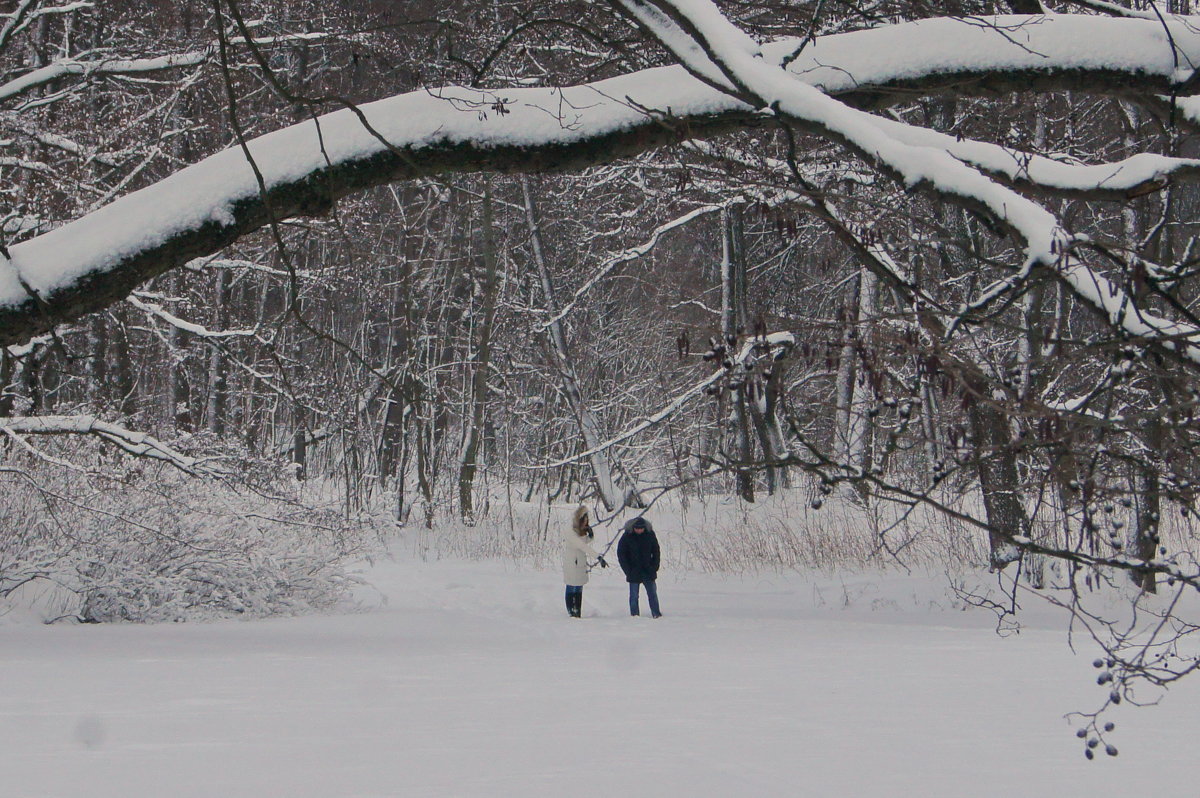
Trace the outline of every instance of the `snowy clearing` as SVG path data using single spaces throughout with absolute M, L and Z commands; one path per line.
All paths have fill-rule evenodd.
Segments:
M 557 569 L 541 571 L 511 562 L 416 561 L 401 553 L 367 573 L 378 593 L 363 592 L 364 602 L 386 605 L 356 613 L 263 621 L 160 625 L 44 626 L 11 622 L 3 627 L 0 741 L 6 796 L 347 796 L 772 795 L 1075 796 L 1114 795 L 1142 787 L 1153 772 L 1155 796 L 1194 796 L 1189 732 L 1200 703 L 1200 690 L 1187 679 L 1159 706 L 1113 713 L 1121 755 L 1088 763 L 1063 714 L 1099 703 L 1088 649 L 1070 654 L 1060 620 L 1034 609 L 1021 635 L 999 638 L 987 613 L 958 609 L 942 578 L 663 575 L 663 620 L 626 617 L 624 584 L 611 570 L 596 575 L 585 591 L 585 619 L 566 618 Z

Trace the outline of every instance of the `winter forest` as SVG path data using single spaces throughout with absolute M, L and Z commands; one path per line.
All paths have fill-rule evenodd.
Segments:
M 582 770 L 589 794 L 798 794 L 790 760 L 810 736 L 872 717 L 895 701 L 878 672 L 846 673 L 813 653 L 897 657 L 923 714 L 961 713 L 964 726 L 922 740 L 923 795 L 1005 795 L 942 766 L 969 757 L 1022 760 L 1046 795 L 1092 795 L 1148 768 L 1163 775 L 1159 795 L 1185 795 L 1187 713 L 1200 707 L 1200 561 L 1200 104 L 1200 19 L 1183 0 L 409 0 L 5 0 L 0 3 L 0 662 L 22 699 L 0 697 L 0 749 L 20 752 L 19 795 L 153 795 L 155 778 L 178 780 L 177 796 L 222 783 L 227 795 L 561 795 L 557 777 Z M 614 543 L 628 520 L 645 514 L 662 542 L 663 620 L 630 620 Z M 253 680 L 238 706 L 284 705 L 233 734 L 231 770 L 216 777 L 209 754 L 156 753 L 125 738 L 172 739 L 171 718 L 189 717 L 203 747 L 239 718 L 226 689 Z M 573 509 L 590 510 L 597 552 L 580 622 L 563 613 L 559 561 Z M 900 794 L 917 773 L 902 744 L 879 776 L 813 770 L 814 794 Z M 347 781 L 314 782 L 321 743 L 286 743 L 295 718 L 310 715 L 343 741 L 326 762 L 368 764 Z M 578 752 L 568 729 L 622 736 L 625 722 L 648 723 L 637 755 L 616 768 Z M 327 708 L 377 701 L 403 715 L 425 678 L 438 724 L 407 738 L 377 717 Z M 822 705 L 772 709 L 798 683 L 834 685 Z M 740 697 L 674 668 L 684 660 L 763 693 Z M 759 746 L 740 749 L 704 736 L 734 716 Z M 495 680 L 525 696 L 515 717 L 484 688 Z M 156 657 L 178 665 L 106 694 Z M 286 790 L 269 772 L 309 758 Z M 830 760 L 859 771 L 834 733 Z M 334 690 L 312 706 L 287 703 L 314 688 Z M 978 675 L 961 691 L 938 669 Z M 625 706 L 633 670 L 648 694 Z M 554 714 L 579 689 L 581 715 Z M 459 759 L 458 743 L 485 747 L 479 759 Z M 653 725 L 651 717 L 693 721 L 687 730 Z M 584 708 L 593 677 L 605 708 Z M 251 735 L 277 741 L 255 760 Z M 670 736 L 708 763 L 676 756 Z M 301 662 L 281 678 L 269 658 Z M 42 781 L 65 751 L 73 765 Z M 885 724 L 878 741 L 911 733 Z M 42 718 L 30 738 L 18 719 Z

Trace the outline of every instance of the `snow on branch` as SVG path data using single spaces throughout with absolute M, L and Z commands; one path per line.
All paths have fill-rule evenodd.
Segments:
M 144 58 L 129 58 L 97 56 L 89 59 L 73 58 L 63 58 L 14 78 L 0 85 L 0 102 L 6 102 L 57 80 L 69 77 L 89 77 L 107 75 L 134 75 L 195 66 L 205 63 L 214 57 L 218 49 L 216 45 L 210 45 L 198 50 Z M 264 46 L 295 41 L 315 41 L 328 38 L 329 34 L 319 33 L 303 33 L 253 39 L 252 43 L 257 46 Z M 232 39 L 233 43 L 245 43 L 245 39 Z
M 936 147 L 944 150 L 957 159 L 1013 186 L 1042 194 L 1091 199 L 1121 200 L 1143 195 L 1164 188 L 1171 179 L 1194 181 L 1200 179 L 1200 159 L 1173 157 L 1152 153 L 1139 153 L 1120 161 L 1096 164 L 1085 164 L 1038 155 L 995 144 L 962 138 L 872 115 L 870 120 L 892 138 L 915 146 Z
M 912 92 L 926 93 L 935 88 L 963 95 L 985 95 L 997 92 L 1074 89 L 1086 92 L 1116 91 L 1120 85 L 1137 91 L 1147 86 L 1138 75 L 1170 87 L 1164 94 L 1188 95 L 1197 93 L 1195 64 L 1200 64 L 1200 44 L 1194 18 L 1169 16 L 1140 19 L 1063 14 L 982 16 L 934 18 L 815 38 L 786 69 L 806 82 L 857 107 L 878 107 L 912 99 Z M 760 57 L 767 63 L 778 64 L 795 49 L 798 39 L 763 44 Z M 717 20 L 709 14 L 708 29 Z M 687 3 L 689 9 L 705 4 Z
M 682 25 L 694 29 L 700 48 L 710 55 L 713 67 L 722 70 L 740 98 L 772 112 L 805 129 L 839 141 L 880 166 L 908 188 L 927 188 L 938 194 L 969 205 L 998 221 L 1023 240 L 1029 262 L 1051 265 L 1069 243 L 1055 216 L 1026 198 L 1002 186 L 940 149 L 909 144 L 886 133 L 871 115 L 849 107 L 812 86 L 794 80 L 762 53 L 745 51 L 741 44 L 741 32 L 708 2 L 679 0 L 616 0 L 672 50 Z M 663 16 L 670 19 L 671 25 L 659 27 Z
M 211 461 L 189 456 L 146 433 L 133 431 L 116 424 L 88 415 L 72 416 L 33 416 L 0 418 L 0 432 L 28 446 L 25 436 L 92 435 L 132 455 L 162 461 L 192 475 L 217 475 L 221 473 Z
M 795 81 L 762 52 L 750 53 L 743 46 L 743 34 L 707 0 L 613 0 L 673 51 L 683 30 L 696 38 L 696 46 L 677 56 L 686 63 L 695 59 L 696 48 L 708 54 L 712 68 L 721 70 L 738 98 L 762 107 L 791 123 L 843 143 L 911 189 L 921 188 L 985 215 L 1019 239 L 1024 248 L 1024 261 L 1016 271 L 1022 276 L 1042 267 L 1052 272 L 1081 299 L 1113 325 L 1134 336 L 1166 346 L 1195 363 L 1200 363 L 1200 328 L 1166 319 L 1145 311 L 1114 283 L 1090 268 L 1070 251 L 1077 242 L 1048 210 L 1010 188 L 991 179 L 944 148 L 912 144 L 901 137 L 916 130 L 904 124 L 884 126 L 880 119 L 829 97 L 812 86 Z M 1195 69 L 1179 67 L 1176 78 L 1182 82 L 1192 83 Z M 1108 20 L 1141 24 L 1141 20 Z
M 575 292 L 571 299 L 550 318 L 537 324 L 537 331 L 542 332 L 561 320 L 571 312 L 583 296 L 622 265 L 628 262 L 642 257 L 655 248 L 661 238 L 665 233 L 685 225 L 696 219 L 720 211 L 723 205 L 706 205 L 694 209 L 657 227 L 645 241 L 605 260 L 600 266 Z
M 732 361 L 743 366 L 753 363 L 763 355 L 767 355 L 773 360 L 779 360 L 785 357 L 795 348 L 796 342 L 794 334 L 790 332 L 785 331 L 765 334 L 747 339 L 743 343 L 741 348 Z
M 219 269 L 256 272 L 286 278 L 291 277 L 292 273 L 285 269 L 277 268 L 249 260 L 234 258 L 223 258 L 215 256 L 206 256 L 184 263 L 183 268 L 195 272 L 202 272 L 210 269 L 215 270 Z M 318 275 L 313 270 L 297 269 L 294 274 L 299 280 L 311 280 Z
M 1157 21 L 1161 17 L 1152 10 L 1139 10 L 1100 0 L 1069 0 L 1073 4 L 1113 16 L 1133 18 Z
M 247 146 L 267 189 L 263 192 L 240 146 L 221 152 L 71 223 L 12 247 L 10 258 L 0 260 L 0 345 L 15 343 L 121 299 L 142 282 L 190 260 L 213 253 L 275 219 L 327 213 L 338 198 L 379 184 L 458 171 L 524 172 L 575 169 L 608 162 L 689 138 L 700 138 L 761 121 L 766 102 L 745 103 L 690 76 L 680 67 L 663 67 L 572 87 L 477 90 L 458 87 L 419 91 L 328 114 L 254 139 Z M 1051 215 L 938 148 L 909 146 L 886 134 L 854 107 L 908 100 L 917 92 L 961 87 L 965 93 L 1036 88 L 1082 88 L 1097 91 L 1189 94 L 1197 84 L 1190 63 L 1200 63 L 1200 32 L 1180 23 L 1070 15 L 959 20 L 937 19 L 822 37 L 809 45 L 783 70 L 773 66 L 797 49 L 795 40 L 762 46 L 761 57 L 750 56 L 745 38 L 724 28 L 716 44 L 737 66 L 730 73 L 746 81 L 745 66 L 760 93 L 780 103 L 781 113 L 879 160 L 908 185 L 932 184 L 951 199 L 999 216 L 1026 238 L 1032 257 L 1047 258 L 1063 237 Z M 729 25 L 710 13 L 702 25 Z
M 698 397 L 706 395 L 706 389 L 716 383 L 726 375 L 725 369 L 720 369 L 705 379 L 691 386 L 658 411 L 646 417 L 620 433 L 582 452 L 570 457 L 539 466 L 540 469 L 551 469 L 581 461 L 621 443 L 654 426 L 668 418 L 690 401 Z
M 35 8 L 35 4 L 40 0 L 20 0 L 12 12 L 5 14 L 0 14 L 0 19 L 4 19 L 5 23 L 0 29 L 0 49 L 7 47 L 13 37 L 24 30 L 33 22 L 41 17 L 57 14 L 64 14 L 83 9 L 93 7 L 94 3 L 89 0 L 81 0 L 60 6 Z
M 259 332 L 257 328 L 242 330 L 211 330 L 201 325 L 182 319 L 167 311 L 160 305 L 145 300 L 135 293 L 126 298 L 127 302 L 139 310 L 166 323 L 171 326 L 200 338 L 215 339 L 237 337 L 255 337 Z
M 614 436 L 574 456 L 539 466 L 542 469 L 552 469 L 580 461 L 628 440 L 667 419 L 691 400 L 708 394 L 706 389 L 718 382 L 729 373 L 722 367 L 703 380 L 691 386 L 662 408 Z M 795 347 L 795 336 L 789 332 L 777 332 L 747 339 L 732 361 L 742 366 L 765 354 L 776 360 L 784 357 Z

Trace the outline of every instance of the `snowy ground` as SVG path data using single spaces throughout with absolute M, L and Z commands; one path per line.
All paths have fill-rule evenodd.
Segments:
M 11 623 L 0 627 L 0 794 L 7 796 L 174 796 L 820 796 L 1099 796 L 1149 792 L 1160 798 L 1196 795 L 1193 736 L 1200 704 L 1200 677 L 1172 691 L 1162 706 L 1117 712 L 1119 757 L 1088 763 L 1062 714 L 1093 707 L 1100 698 L 1087 652 L 1071 655 L 1062 632 L 1047 622 L 1004 640 L 995 635 L 987 615 L 957 610 L 936 580 L 874 578 L 808 580 L 799 576 L 662 578 L 663 620 L 625 616 L 623 582 L 609 570 L 586 588 L 584 620 L 565 618 L 558 575 L 509 563 L 383 562 L 368 575 L 389 603 L 367 612 L 268 621 L 165 625 L 47 626 Z

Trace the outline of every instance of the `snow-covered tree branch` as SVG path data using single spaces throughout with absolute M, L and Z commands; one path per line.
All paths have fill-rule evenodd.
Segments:
M 0 432 L 17 439 L 29 436 L 50 436 L 83 435 L 96 437 L 131 455 L 159 460 L 190 474 L 214 475 L 224 473 L 218 464 L 184 454 L 173 447 L 146 433 L 130 430 L 120 425 L 91 416 L 59 416 L 43 415 L 37 416 L 0 418 Z
M 452 87 L 419 91 L 341 111 L 266 135 L 248 144 L 266 193 L 239 147 L 227 150 L 59 229 L 12 247 L 0 274 L 0 342 L 12 343 L 115 301 L 151 277 L 230 244 L 274 218 L 325 214 L 339 198 L 375 185 L 457 171 L 531 171 L 577 169 L 631 155 L 684 138 L 714 134 L 740 125 L 760 124 L 769 104 L 778 103 L 789 121 L 831 134 L 874 159 L 908 185 L 929 184 L 944 195 L 991 214 L 1028 240 L 1030 262 L 1053 262 L 1069 242 L 1050 216 L 1020 196 L 991 182 L 944 151 L 905 143 L 880 131 L 858 108 L 889 104 L 922 91 L 975 93 L 1035 89 L 1082 89 L 1092 92 L 1188 95 L 1197 84 L 1189 63 L 1200 60 L 1200 37 L 1183 22 L 1055 16 L 928 20 L 821 38 L 788 63 L 786 73 L 776 66 L 798 43 L 781 41 L 761 48 L 761 56 L 737 48 L 721 56 L 733 59 L 734 79 L 771 85 L 766 96 L 733 97 L 668 66 L 576 87 L 476 90 Z M 815 116 L 787 105 L 799 94 L 831 113 L 838 107 L 840 116 Z M 1107 302 L 1076 267 L 1063 274 L 1100 302 Z M 1100 192 L 1112 175 L 1101 167 L 1091 180 Z M 1087 192 L 1088 180 L 1080 178 L 1074 190 Z M 873 53 L 890 53 L 884 62 L 871 57 Z M 1179 177 L 1192 174 L 1179 163 Z

